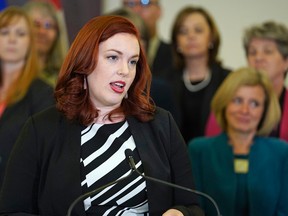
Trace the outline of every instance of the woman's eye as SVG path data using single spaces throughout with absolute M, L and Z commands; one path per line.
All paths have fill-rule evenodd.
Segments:
M 254 100 L 253 100 L 251 101 L 250 102 L 250 107 L 255 108 L 261 105 L 260 104 L 258 101 Z
M 131 60 L 130 63 L 132 65 L 137 65 L 138 60 Z
M 241 104 L 242 102 L 241 98 L 235 97 L 237 98 L 233 98 L 232 101 L 234 104 Z
M 110 60 L 116 61 L 118 58 L 117 56 L 108 56 L 107 58 Z

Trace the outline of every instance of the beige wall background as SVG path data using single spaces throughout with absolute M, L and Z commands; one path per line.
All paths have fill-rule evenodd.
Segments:
M 173 21 L 178 11 L 187 5 L 194 5 L 206 8 L 214 18 L 218 26 L 221 36 L 222 43 L 220 51 L 220 57 L 224 65 L 233 69 L 246 65 L 246 62 L 244 52 L 242 45 L 242 38 L 244 29 L 254 24 L 268 20 L 273 20 L 284 23 L 288 27 L 288 0 L 160 0 L 163 11 L 163 14 L 159 23 L 159 33 L 163 39 L 169 42 L 170 40 L 170 32 Z M 102 0 L 102 13 L 108 12 L 121 6 L 121 0 Z

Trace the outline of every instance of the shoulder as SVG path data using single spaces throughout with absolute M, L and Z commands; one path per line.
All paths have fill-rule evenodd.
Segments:
M 285 149 L 287 148 L 288 150 L 288 143 L 284 140 L 274 137 L 265 137 L 257 136 L 255 139 L 256 142 L 259 143 L 263 144 L 268 146 L 273 145 L 278 148 Z
M 127 118 L 128 122 L 134 130 L 137 128 L 141 127 L 141 130 L 149 128 L 153 134 L 155 131 L 162 131 L 166 132 L 171 130 L 171 127 L 175 128 L 176 126 L 177 128 L 176 123 L 170 112 L 162 108 L 158 107 L 156 107 L 153 118 L 150 120 L 146 122 L 140 122 L 142 121 L 136 119 L 135 117 L 131 116 Z
M 31 84 L 29 89 L 30 91 L 34 91 L 41 90 L 41 89 L 53 92 L 53 87 L 50 85 L 46 83 L 46 82 L 39 78 L 35 78 L 37 79 L 33 80 Z
M 217 73 L 217 76 L 220 76 L 225 78 L 231 71 L 231 69 L 226 68 L 219 64 L 216 64 L 216 63 L 211 66 L 212 73 Z
M 224 143 L 226 144 L 226 139 L 227 141 L 226 135 L 222 133 L 223 134 L 217 135 L 219 136 L 207 137 L 197 137 L 193 139 L 188 142 L 188 147 L 189 151 L 202 151 L 209 148 L 214 147 L 218 148 L 218 145 Z
M 58 111 L 54 104 L 51 106 L 31 116 L 30 121 L 31 123 L 32 121 L 36 128 L 56 128 L 56 125 L 65 120 L 66 122 L 66 119 L 62 113 Z
M 274 155 L 277 157 L 281 157 L 282 156 L 286 158 L 287 157 L 288 159 L 288 143 L 285 141 L 281 139 L 273 137 L 256 137 L 255 140 L 256 147 L 257 149 L 262 148 L 264 154 L 264 151 L 269 153 L 271 156 Z

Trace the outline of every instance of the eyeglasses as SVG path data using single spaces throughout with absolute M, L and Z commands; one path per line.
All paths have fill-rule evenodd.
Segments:
M 124 5 L 131 8 L 138 6 L 145 7 L 147 7 L 151 5 L 157 5 L 160 4 L 156 1 L 152 2 L 154 1 L 146 0 L 142 0 L 139 2 L 130 1 L 128 0 L 129 1 L 124 1 Z
M 57 29 L 57 28 L 55 24 L 50 22 L 42 22 L 38 20 L 34 20 L 34 26 L 38 28 L 43 28 L 47 30 L 52 30 L 53 28 L 53 30 Z

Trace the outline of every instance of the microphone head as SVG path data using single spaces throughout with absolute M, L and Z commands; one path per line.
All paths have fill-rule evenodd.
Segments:
M 125 152 L 126 160 L 127 160 L 130 167 L 133 171 L 136 169 L 134 160 L 133 155 L 133 151 L 130 149 L 126 149 Z
M 128 160 L 131 156 L 133 159 L 133 151 L 130 149 L 126 149 L 125 151 L 125 155 Z

